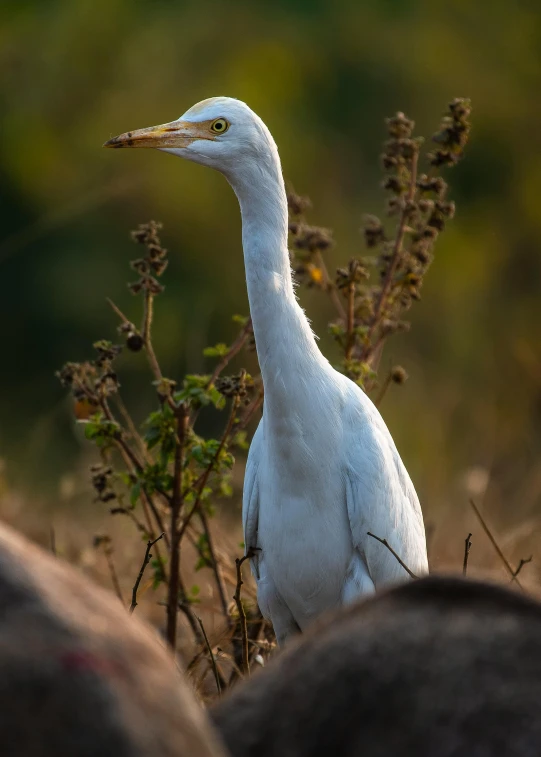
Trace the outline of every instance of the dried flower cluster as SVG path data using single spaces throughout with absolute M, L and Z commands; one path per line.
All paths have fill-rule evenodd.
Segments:
M 337 270 L 333 281 L 330 276 L 322 254 L 333 244 L 329 231 L 307 224 L 303 215 L 310 202 L 292 193 L 289 198 L 291 246 L 293 253 L 293 267 L 302 283 L 317 287 L 331 295 L 339 317 L 330 326 L 330 331 L 344 353 L 340 368 L 367 391 L 375 389 L 377 382 L 376 373 L 384 343 L 390 335 L 410 329 L 403 315 L 420 296 L 423 281 L 433 257 L 434 244 L 455 211 L 454 203 L 447 199 L 448 186 L 444 179 L 435 173 L 438 167 L 455 165 L 462 156 L 470 131 L 469 117 L 471 110 L 468 99 L 458 98 L 450 103 L 438 131 L 432 138 L 437 145 L 436 150 L 428 154 L 429 173 L 418 173 L 423 139 L 413 135 L 415 123 L 400 112 L 386 121 L 388 135 L 381 158 L 385 175 L 382 185 L 387 194 L 386 216 L 395 220 L 393 228 L 375 216 L 367 216 L 364 221 L 363 234 L 366 246 L 374 257 L 351 259 L 348 265 Z M 383 386 L 404 381 L 406 373 L 394 368 Z
M 154 221 L 145 224 L 141 224 L 138 229 L 132 232 L 132 238 L 138 243 L 146 246 L 148 252 L 144 257 L 136 259 L 131 262 L 131 268 L 141 276 L 137 282 L 128 285 L 133 294 L 138 294 L 142 291 L 148 291 L 155 295 L 162 292 L 163 288 L 156 279 L 164 273 L 167 266 L 167 250 L 162 247 L 158 234 L 162 226 Z

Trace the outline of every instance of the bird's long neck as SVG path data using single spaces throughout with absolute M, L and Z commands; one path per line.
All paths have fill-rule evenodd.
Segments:
M 282 407 L 287 396 L 293 398 L 292 385 L 303 386 L 303 380 L 319 365 L 326 363 L 317 346 L 307 318 L 297 302 L 294 292 L 287 242 L 288 230 L 287 199 L 277 150 L 272 144 L 268 151 L 245 170 L 228 177 L 239 199 L 242 218 L 242 235 L 248 294 L 258 356 L 265 389 L 266 405 L 277 403 Z

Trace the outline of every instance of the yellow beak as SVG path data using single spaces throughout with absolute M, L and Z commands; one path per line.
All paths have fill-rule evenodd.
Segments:
M 128 132 L 115 137 L 104 143 L 103 147 L 112 148 L 185 148 L 195 141 L 201 139 L 214 140 L 214 134 L 210 131 L 208 122 L 195 123 L 184 121 L 174 121 L 169 123 Z

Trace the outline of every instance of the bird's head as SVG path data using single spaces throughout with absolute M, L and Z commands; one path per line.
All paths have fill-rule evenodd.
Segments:
M 276 149 L 270 133 L 259 117 L 244 103 L 236 99 L 224 97 L 215 97 L 203 101 L 195 105 L 177 120 L 157 126 L 127 132 L 111 139 L 103 145 L 109 148 L 135 148 L 142 147 L 158 149 L 216 169 L 229 176 L 250 159 L 260 159 Z

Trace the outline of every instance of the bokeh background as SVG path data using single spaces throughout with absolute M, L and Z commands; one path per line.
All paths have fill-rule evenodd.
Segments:
M 431 534 L 431 555 L 435 565 L 459 564 L 467 531 L 475 532 L 471 561 L 481 568 L 491 553 L 467 503 L 475 495 L 512 560 L 535 554 L 528 575 L 536 578 L 541 504 L 541 94 L 541 7 L 536 2 L 494 0 L 487 6 L 467 0 L 272 0 L 3 0 L 0 9 L 0 277 L 1 281 L 0 516 L 34 533 L 54 521 L 66 554 L 78 530 L 81 549 L 92 542 L 84 523 L 108 523 L 106 506 L 94 503 L 86 482 L 89 451 L 74 421 L 71 404 L 53 374 L 65 361 L 88 358 L 95 338 L 115 338 L 116 321 L 104 301 L 109 295 L 134 318 L 137 306 L 126 287 L 133 247 L 128 231 L 151 217 L 162 221 L 171 260 L 157 314 L 156 346 L 169 376 L 209 369 L 203 346 L 232 339 L 237 328 L 229 316 L 247 311 L 237 200 L 223 178 L 206 169 L 151 151 L 104 151 L 100 144 L 116 133 L 173 119 L 198 100 L 221 93 L 246 100 L 265 120 L 279 144 L 286 178 L 313 201 L 312 220 L 333 229 L 337 245 L 330 255 L 331 268 L 363 250 L 359 229 L 364 212 L 381 212 L 383 204 L 379 158 L 384 118 L 401 109 L 416 121 L 418 133 L 432 134 L 447 102 L 455 96 L 470 96 L 474 106 L 472 139 L 465 161 L 448 176 L 458 215 L 439 242 L 420 302 L 411 312 L 412 330 L 388 343 L 383 365 L 402 362 L 411 378 L 388 393 L 381 408 L 418 490 Z M 136 417 L 149 409 L 145 361 L 128 355 L 122 359 L 123 380 Z M 333 347 L 325 332 L 332 310 L 321 294 L 301 293 L 327 356 L 333 357 Z

